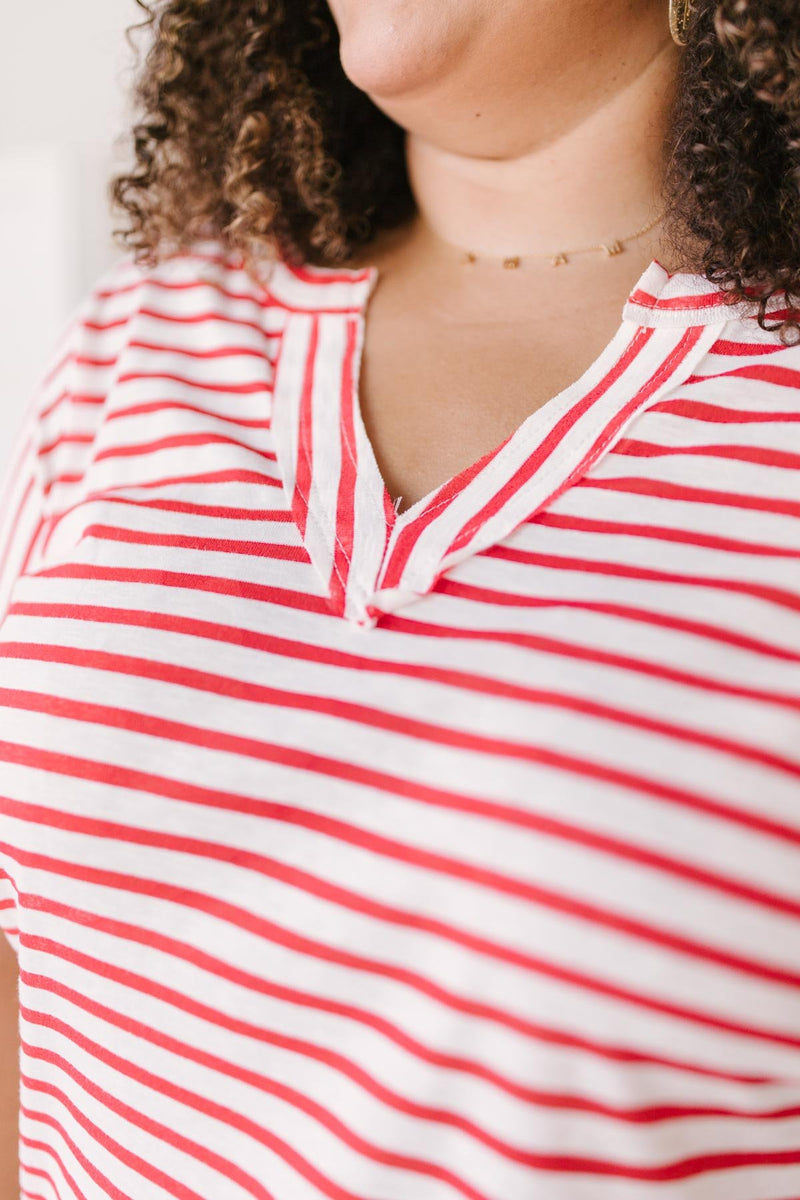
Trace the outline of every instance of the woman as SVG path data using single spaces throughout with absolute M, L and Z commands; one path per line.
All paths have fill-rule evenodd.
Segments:
M 7 486 L 0 656 L 0 911 L 7 936 L 1 1027 L 11 1062 L 19 1007 L 21 1091 L 4 1076 L 5 1198 L 17 1195 L 17 1107 L 22 1196 L 294 1200 L 649 1200 L 652 1196 L 768 1200 L 800 1196 L 800 328 L 794 297 L 800 289 L 800 24 L 790 0 L 606 0 L 331 1 L 173 0 L 156 6 L 154 43 L 141 78 L 136 169 L 114 181 L 131 250 L 84 300 L 31 404 Z

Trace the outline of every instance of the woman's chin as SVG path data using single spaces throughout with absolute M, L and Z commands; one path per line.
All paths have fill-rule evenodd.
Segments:
M 392 64 L 385 59 L 380 60 L 376 58 L 371 60 L 361 56 L 350 58 L 342 55 L 342 68 L 350 81 L 358 88 L 377 101 L 402 96 L 414 88 L 413 72 L 402 63 Z
M 405 51 L 388 41 L 380 42 L 376 39 L 368 47 L 360 46 L 351 48 L 343 44 L 340 55 L 343 71 L 354 85 L 377 100 L 403 96 L 412 93 L 430 81 L 432 76 L 430 64 L 420 60 L 420 55 Z
M 440 79 L 443 83 L 461 66 L 465 48 L 469 44 L 468 23 L 464 20 L 440 14 L 438 21 L 414 12 L 388 17 L 373 10 L 357 21 L 343 22 L 340 37 L 340 61 L 345 74 L 355 86 L 378 99 L 396 97 L 413 93 L 433 85 Z

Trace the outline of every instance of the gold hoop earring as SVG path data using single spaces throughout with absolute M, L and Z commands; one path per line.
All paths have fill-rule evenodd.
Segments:
M 675 43 L 681 46 L 686 45 L 686 33 L 693 6 L 695 0 L 670 0 L 669 9 L 669 21 L 671 34 Z

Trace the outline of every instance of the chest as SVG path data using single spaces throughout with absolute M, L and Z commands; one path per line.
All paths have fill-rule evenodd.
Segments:
M 358 401 L 364 425 L 387 490 L 401 513 L 504 442 L 530 416 L 574 382 L 608 343 L 616 327 L 614 308 L 577 315 L 563 321 L 537 320 L 535 314 L 525 319 L 472 323 L 395 311 L 379 290 L 372 300 L 364 334 L 364 348 L 358 387 Z
M 556 1027 L 566 1014 L 580 1038 L 625 1039 L 628 1047 L 757 1075 L 780 1071 L 787 1049 L 769 1036 L 796 1027 L 797 993 L 775 978 L 797 971 L 798 624 L 779 564 L 759 568 L 770 582 L 754 585 L 744 559 L 735 573 L 713 578 L 718 556 L 707 556 L 708 587 L 690 584 L 700 554 L 642 541 L 625 562 L 611 560 L 609 538 L 587 536 L 573 505 L 555 506 L 556 524 L 536 523 L 450 572 L 429 596 L 365 634 L 325 610 L 310 565 L 284 548 L 299 545 L 275 514 L 260 556 L 246 555 L 250 531 L 242 518 L 209 516 L 211 502 L 175 489 L 175 508 L 135 509 L 104 501 L 72 558 L 22 579 L 0 648 L 5 747 L 0 764 L 0 814 L 26 935 L 52 937 L 57 922 L 103 918 L 173 936 L 176 919 L 183 940 L 303 992 L 312 977 L 346 1001 L 368 986 L 375 1010 L 389 1020 L 409 987 L 425 1002 L 419 970 L 441 995 L 467 996 L 514 1029 L 514 1008 L 534 1025 Z M 506 1064 L 535 1078 L 542 1065 L 534 1049 L 515 1034 L 502 1049 Z M 134 951 L 124 966 L 150 977 L 159 957 L 152 949 Z M 305 1036 L 300 1007 L 287 1010 L 281 1036 Z M 202 992 L 224 1011 L 232 1001 L 216 978 Z M 441 1042 L 458 1045 L 468 1034 L 445 1018 Z M 246 488 L 218 511 L 258 507 Z M 758 1013 L 760 1036 L 730 1039 Z M 83 953 L 97 954 L 89 938 L 69 926 Z M 600 495 L 594 509 L 613 520 L 614 506 Z M 263 1052 L 262 1069 L 275 1070 L 273 1052 Z M 356 1030 L 353 1053 L 368 1053 Z M 709 1005 L 728 1022 L 722 1033 Z
M 339 1143 L 370 1137 L 381 1153 L 348 1164 L 349 1195 L 440 1198 L 424 1174 L 423 1152 L 470 1178 L 462 1194 L 528 1200 L 540 1194 L 542 1147 L 560 1161 L 606 1162 L 612 1131 L 620 1166 L 576 1186 L 574 1174 L 545 1181 L 552 1200 L 616 1200 L 629 1162 L 646 1163 L 631 1200 L 644 1200 L 668 1156 L 693 1165 L 709 1117 L 730 1112 L 729 1144 L 764 1138 L 747 1113 L 798 1106 L 798 714 L 800 635 L 794 568 L 799 539 L 792 498 L 777 469 L 756 493 L 750 462 L 686 454 L 667 462 L 630 449 L 679 442 L 674 413 L 653 413 L 545 511 L 449 569 L 428 592 L 364 630 L 333 612 L 281 489 L 274 446 L 243 435 L 214 441 L 206 479 L 177 479 L 197 450 L 196 411 L 176 407 L 168 461 L 124 455 L 130 476 L 102 484 L 109 443 L 92 463 L 92 487 L 54 531 L 48 561 L 21 578 L 0 637 L 0 857 L 22 938 L 24 1040 L 30 1047 L 24 1108 L 67 1093 L 72 1074 L 144 1108 L 164 1096 L 163 1124 L 183 1146 L 199 1146 L 197 1108 L 207 1096 L 230 1121 L 205 1121 L 200 1154 L 226 1155 L 281 1197 L 297 1190 L 262 1153 L 263 1144 L 300 1145 L 315 1164 L 341 1169 L 319 1114 L 336 1114 Z M 133 1149 L 163 1174 L 174 1169 L 173 1147 L 140 1139 Z M 220 1193 L 189 1157 L 182 1177 L 201 1197 Z M 708 494 L 724 487 L 742 496 L 734 518 Z M 406 1172 L 399 1182 L 384 1168 L 385 1146 Z M 639 1118 L 656 1111 L 679 1112 L 685 1123 Z M 478 1131 L 473 1144 L 448 1140 L 447 1130 Z M 76 1121 L 86 1160 L 97 1144 Z M 121 1191 L 128 1177 L 113 1161 L 108 1170 Z M 706 1153 L 720 1155 L 716 1124 Z M 118 439 L 122 418 L 104 427 Z

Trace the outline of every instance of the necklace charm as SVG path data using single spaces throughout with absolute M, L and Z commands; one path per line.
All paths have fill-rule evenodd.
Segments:
M 532 254 L 524 257 L 534 259 L 548 259 L 553 266 L 560 266 L 569 263 L 573 255 L 601 251 L 608 257 L 614 257 L 624 252 L 627 242 L 643 236 L 648 233 L 660 223 L 664 216 L 663 212 L 639 230 L 623 239 L 615 239 L 607 243 L 558 252 L 554 254 Z M 524 260 L 522 256 L 515 255 L 502 258 L 502 266 L 507 269 L 518 269 Z M 477 261 L 478 255 L 470 250 L 463 250 L 462 264 L 471 264 Z M 684 0 L 689 5 L 694 0 Z

